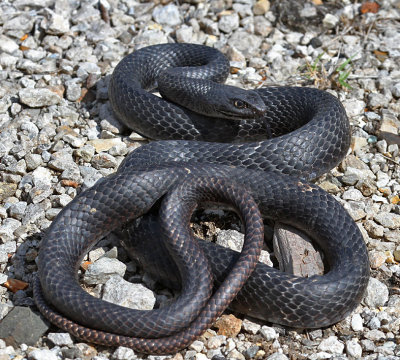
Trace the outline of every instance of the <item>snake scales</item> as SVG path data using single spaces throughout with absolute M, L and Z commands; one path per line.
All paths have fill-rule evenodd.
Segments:
M 169 44 L 146 47 L 124 58 L 115 69 L 109 85 L 110 100 L 115 112 L 122 122 L 151 139 L 176 139 L 153 142 L 137 149 L 127 156 L 116 173 L 100 180 L 91 188 L 82 192 L 60 212 L 43 239 L 39 255 L 39 278 L 33 285 L 37 307 L 51 322 L 86 341 L 108 345 L 123 345 L 145 353 L 171 353 L 185 347 L 210 326 L 235 297 L 232 308 L 259 318 L 289 326 L 312 328 L 326 326 L 341 320 L 353 310 L 361 300 L 367 285 L 369 274 L 368 258 L 363 238 L 353 220 L 333 197 L 305 180 L 317 177 L 335 166 L 346 155 L 350 139 L 349 125 L 344 109 L 338 100 L 328 93 L 309 88 L 273 87 L 247 91 L 218 84 L 228 76 L 229 65 L 224 56 L 214 49 L 192 44 Z M 181 282 L 181 293 L 174 303 L 160 309 L 140 311 L 125 308 L 94 298 L 81 289 L 77 280 L 77 273 L 81 260 L 100 238 L 148 212 L 166 194 L 160 209 L 160 231 L 171 238 L 172 245 L 149 245 L 151 249 L 165 246 L 177 265 Z M 324 276 L 297 277 L 260 264 L 255 265 L 262 238 L 262 224 L 254 200 L 264 217 L 297 227 L 311 237 L 326 254 L 329 270 Z M 246 240 L 242 254 L 193 241 L 187 227 L 196 201 L 223 201 L 235 206 L 246 226 Z M 156 85 L 167 101 L 149 93 Z M 220 284 L 212 296 L 213 278 Z M 151 258 L 152 250 L 143 253 Z M 236 143 L 241 138 L 247 142 Z

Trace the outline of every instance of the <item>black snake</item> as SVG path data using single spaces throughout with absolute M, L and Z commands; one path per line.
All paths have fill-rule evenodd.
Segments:
M 185 347 L 211 325 L 236 295 L 232 308 L 259 318 L 289 326 L 312 328 L 326 326 L 341 320 L 353 310 L 361 300 L 368 282 L 369 266 L 366 248 L 361 234 L 353 220 L 335 199 L 320 188 L 307 182 L 334 167 L 346 155 L 350 139 L 349 124 L 343 107 L 333 95 L 311 88 L 273 87 L 247 91 L 214 83 L 225 80 L 229 70 L 229 64 L 223 55 L 211 48 L 190 44 L 168 44 L 143 48 L 124 58 L 115 69 L 109 85 L 110 100 L 114 110 L 122 122 L 147 137 L 185 139 L 152 142 L 137 149 L 127 156 L 116 173 L 100 180 L 91 188 L 81 193 L 63 209 L 53 222 L 42 242 L 39 257 L 39 279 L 33 284 L 37 306 L 50 321 L 86 341 L 109 345 L 124 345 L 146 353 L 171 353 Z M 176 263 L 181 283 L 181 293 L 174 303 L 160 309 L 143 311 L 128 309 L 94 298 L 81 289 L 77 279 L 77 271 L 84 256 L 101 237 L 148 212 L 167 193 L 159 211 L 164 217 L 159 226 L 163 234 L 172 238 L 172 245 L 150 245 L 150 250 L 143 250 L 145 257 L 151 256 L 155 247 L 167 248 Z M 241 290 L 259 250 L 262 227 L 253 199 L 264 217 L 295 226 L 310 236 L 325 252 L 329 270 L 324 276 L 295 277 L 259 263 Z M 195 201 L 217 201 L 232 203 L 239 212 L 246 227 L 246 242 L 241 254 L 192 241 L 188 225 Z M 172 103 L 146 92 L 155 87 Z M 211 298 L 213 276 L 220 286 Z M 197 111 L 221 118 L 204 117 L 192 111 Z M 222 142 L 206 142 L 198 140 L 217 140 L 219 133 Z M 240 137 L 248 142 L 238 144 L 225 142 L 237 142 Z M 133 243 L 132 247 L 147 247 Z

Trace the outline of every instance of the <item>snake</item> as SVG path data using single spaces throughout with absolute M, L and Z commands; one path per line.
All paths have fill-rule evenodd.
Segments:
M 145 137 L 156 140 L 135 149 L 126 156 L 116 172 L 101 179 L 80 193 L 57 215 L 42 240 L 38 257 L 38 275 L 33 284 L 36 306 L 49 321 L 84 341 L 111 346 L 127 346 L 140 353 L 169 354 L 185 348 L 211 326 L 228 306 L 234 310 L 266 321 L 296 328 L 320 328 L 336 323 L 351 313 L 362 300 L 369 280 L 369 264 L 366 246 L 358 226 L 338 201 L 311 181 L 338 165 L 347 153 L 350 142 L 350 125 L 341 102 L 330 93 L 313 88 L 276 86 L 247 90 L 223 84 L 230 72 L 229 62 L 219 50 L 202 45 L 169 43 L 144 47 L 126 56 L 116 66 L 109 82 L 109 100 L 115 114 L 122 123 Z M 79 266 L 86 255 L 98 241 L 111 232 L 126 228 L 125 235 L 135 231 L 129 226 L 149 213 L 147 226 L 158 235 L 153 239 L 123 239 L 127 248 L 143 257 L 141 261 L 151 274 L 165 280 L 177 281 L 180 293 L 174 300 L 157 309 L 142 311 L 123 307 L 92 296 L 82 289 L 78 280 Z M 308 235 L 324 252 L 328 270 L 321 276 L 299 277 L 257 262 L 263 240 L 263 218 L 293 226 Z M 210 202 L 222 202 L 235 209 L 245 227 L 245 242 L 241 253 L 196 240 L 190 229 L 190 218 L 195 208 Z

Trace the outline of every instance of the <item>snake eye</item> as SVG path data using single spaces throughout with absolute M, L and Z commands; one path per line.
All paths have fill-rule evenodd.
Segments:
M 239 100 L 235 100 L 234 105 L 237 108 L 241 109 L 246 107 L 246 103 L 243 101 Z

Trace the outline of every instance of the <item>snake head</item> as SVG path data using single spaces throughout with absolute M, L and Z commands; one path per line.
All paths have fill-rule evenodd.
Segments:
M 215 111 L 221 114 L 221 117 L 233 119 L 244 119 L 262 117 L 268 109 L 264 101 L 256 91 L 251 90 L 247 90 L 225 85 L 224 88 L 224 99 L 216 106 Z

